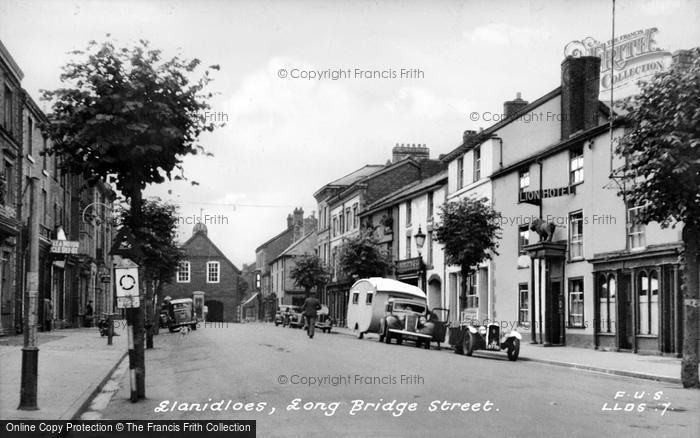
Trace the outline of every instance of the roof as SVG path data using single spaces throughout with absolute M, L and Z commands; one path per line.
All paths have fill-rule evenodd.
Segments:
M 24 78 L 24 74 L 5 46 L 3 44 L 0 40 L 0 58 L 8 67 L 17 82 L 21 82 Z
M 265 242 L 256 248 L 256 253 L 271 243 L 286 236 L 286 234 L 292 234 L 293 232 L 293 228 L 287 228 L 275 236 Z
M 353 288 L 360 282 L 369 282 L 377 291 L 394 292 L 426 299 L 426 294 L 419 288 L 415 286 L 395 280 L 387 278 L 376 277 L 372 277 L 367 279 L 361 279 L 353 284 Z
M 370 214 L 381 208 L 389 206 L 408 198 L 422 193 L 436 187 L 446 184 L 448 177 L 447 171 L 442 171 L 442 172 L 422 180 L 413 182 L 379 199 L 368 206 L 359 214 L 363 215 Z
M 314 193 L 314 197 L 315 197 L 326 188 L 330 188 L 335 187 L 340 188 L 348 186 L 352 184 L 356 181 L 382 169 L 386 166 L 383 165 L 365 165 L 365 166 L 350 173 L 332 182 L 325 185 L 318 190 Z
M 183 249 L 187 247 L 196 237 L 200 236 L 207 240 L 208 242 L 217 254 L 235 270 L 233 271 L 240 275 L 241 271 L 235 266 L 213 242 L 208 236 L 209 235 L 199 232 L 197 232 L 192 235 L 187 241 L 180 246 Z
M 250 303 L 258 297 L 259 293 L 257 292 L 256 292 L 240 305 L 243 307 L 244 307 Z
M 291 253 L 295 249 L 306 240 L 317 232 L 313 230 L 295 242 L 294 242 L 288 247 L 279 254 L 278 256 L 271 260 L 270 264 L 271 263 L 280 258 L 284 256 L 291 255 L 295 255 Z
M 504 119 L 484 130 L 469 138 L 456 148 L 440 159 L 445 162 L 451 161 L 470 149 L 475 146 L 482 143 L 490 137 L 497 130 L 519 119 L 520 117 L 559 95 L 561 92 L 561 87 L 558 87 L 515 112 L 508 117 Z

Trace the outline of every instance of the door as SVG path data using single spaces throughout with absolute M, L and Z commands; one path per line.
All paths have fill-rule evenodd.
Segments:
M 547 310 L 550 316 L 545 319 L 549 326 L 547 331 L 549 338 L 549 342 L 553 345 L 559 345 L 563 344 L 563 328 L 564 304 L 562 286 L 561 280 L 551 280 L 550 293 L 551 299 L 548 299 L 549 308 Z
M 224 307 L 222 302 L 217 300 L 208 300 L 204 302 L 207 307 L 208 312 L 207 317 L 207 322 L 223 322 L 224 311 Z
M 632 324 L 633 320 L 632 313 L 632 286 L 630 273 L 623 273 L 619 275 L 618 290 L 618 318 L 619 324 L 617 325 L 619 332 L 619 343 L 618 348 L 622 350 L 631 350 L 633 347 L 633 342 L 634 330 Z

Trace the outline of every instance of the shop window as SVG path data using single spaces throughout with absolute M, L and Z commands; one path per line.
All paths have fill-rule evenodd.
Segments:
M 190 263 L 187 261 L 181 261 L 178 266 L 176 277 L 178 283 L 190 283 Z
M 658 304 L 659 284 L 657 271 L 653 270 L 649 273 L 643 271 L 638 274 L 638 315 L 637 333 L 643 335 L 658 335 L 658 328 L 659 324 L 658 317 Z
M 616 283 L 614 275 L 599 275 L 598 280 L 599 332 L 604 333 L 615 333 L 615 320 L 614 320 L 616 296 Z
M 627 233 L 629 249 L 635 249 L 644 248 L 646 244 L 645 237 L 645 225 L 638 221 L 640 211 L 644 206 L 639 206 L 635 207 L 630 207 L 628 210 Z
M 569 255 L 570 259 L 576 259 L 583 258 L 583 213 L 581 211 L 569 214 Z
M 207 283 L 220 283 L 220 263 L 217 261 L 210 261 L 212 262 L 207 262 L 206 266 L 207 270 Z
M 574 149 L 570 153 L 570 166 L 569 179 L 570 185 L 578 184 L 583 182 L 584 178 L 583 157 L 583 148 L 582 147 Z
M 518 322 L 520 326 L 529 327 L 529 291 L 527 283 L 521 283 L 518 287 L 519 310 L 518 317 Z
M 578 327 L 582 328 L 585 327 L 584 318 L 584 282 L 583 278 L 569 279 L 568 301 L 569 315 L 569 327 Z

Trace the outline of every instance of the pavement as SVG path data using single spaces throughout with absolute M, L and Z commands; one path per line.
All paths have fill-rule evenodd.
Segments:
M 100 337 L 96 328 L 66 329 L 38 334 L 39 354 L 39 368 L 38 411 L 21 411 L 16 409 L 19 402 L 22 336 L 0 337 L 0 419 L 67 419 L 78 418 L 90 405 L 91 400 L 97 396 L 120 364 L 125 362 L 127 337 L 124 328 L 118 329 L 112 346 L 108 346 L 106 337 Z M 649 380 L 680 385 L 680 359 L 668 357 L 612 352 L 570 347 L 545 347 L 522 342 L 519 360 L 536 362 L 594 372 Z M 354 337 L 352 330 L 334 327 L 333 333 Z M 440 353 L 452 353 L 452 348 L 443 344 Z M 492 352 L 475 352 L 476 356 L 483 355 L 503 356 Z M 375 335 L 369 334 L 365 337 L 372 339 Z M 122 327 L 117 321 L 115 327 Z M 437 348 L 433 343 L 433 351 Z
M 18 410 L 21 378 L 21 364 L 23 336 L 0 337 L 0 418 L 4 420 L 34 419 L 51 420 L 68 420 L 78 417 L 117 366 L 127 354 L 127 337 L 121 321 L 115 321 L 115 332 L 121 335 L 113 337 L 113 345 L 107 345 L 107 337 L 101 337 L 97 328 L 64 329 L 38 333 L 39 361 L 37 400 L 38 410 L 30 411 Z
M 653 355 L 643 355 L 623 352 L 601 351 L 592 349 L 576 347 L 545 347 L 540 344 L 532 344 L 524 340 L 521 344 L 521 350 L 518 360 L 536 362 L 588 371 L 650 380 L 681 385 L 680 373 L 681 365 L 681 358 Z M 334 332 L 351 336 L 357 336 L 352 330 L 345 328 L 333 328 Z M 497 355 L 500 353 L 477 351 L 475 355 Z M 452 348 L 447 344 L 442 344 L 440 349 L 453 352 Z M 436 349 L 436 343 L 430 347 Z M 369 334 L 370 339 L 376 335 Z

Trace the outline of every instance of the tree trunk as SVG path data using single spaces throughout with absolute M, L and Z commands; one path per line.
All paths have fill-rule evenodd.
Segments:
M 461 313 L 467 306 L 467 281 L 469 276 L 471 272 L 470 268 L 462 266 L 460 273 L 461 274 L 460 283 L 459 308 L 460 314 L 457 315 L 461 318 Z
M 155 291 L 155 294 L 153 302 L 153 319 L 154 323 L 153 334 L 155 335 L 159 335 L 160 323 L 160 309 L 162 301 L 162 296 L 163 282 L 159 280 L 155 283 L 157 284 Z
M 144 309 L 145 318 L 146 340 L 146 349 L 153 349 L 153 334 L 154 320 L 153 316 L 154 310 L 154 298 L 153 287 L 154 289 L 153 281 L 148 281 L 146 288 L 146 305 Z
M 145 366 L 144 335 L 144 328 L 145 324 L 144 317 L 144 307 L 142 302 L 140 307 L 133 309 L 134 337 L 134 349 L 137 398 L 145 398 L 145 377 L 146 373 Z M 143 201 L 140 187 L 136 187 L 132 194 L 130 199 L 131 219 L 131 227 L 134 232 L 144 226 L 142 210 Z M 144 281 L 144 270 L 142 265 L 139 268 L 140 290 L 143 291 Z M 136 244 L 139 245 L 141 241 L 137 240 Z M 142 297 L 144 293 L 139 293 Z
M 681 365 L 681 380 L 685 388 L 700 387 L 698 371 L 698 293 L 700 286 L 700 222 L 695 220 L 684 225 L 683 234 L 685 266 L 683 272 L 683 283 L 682 287 L 684 300 L 684 326 L 683 355 Z

